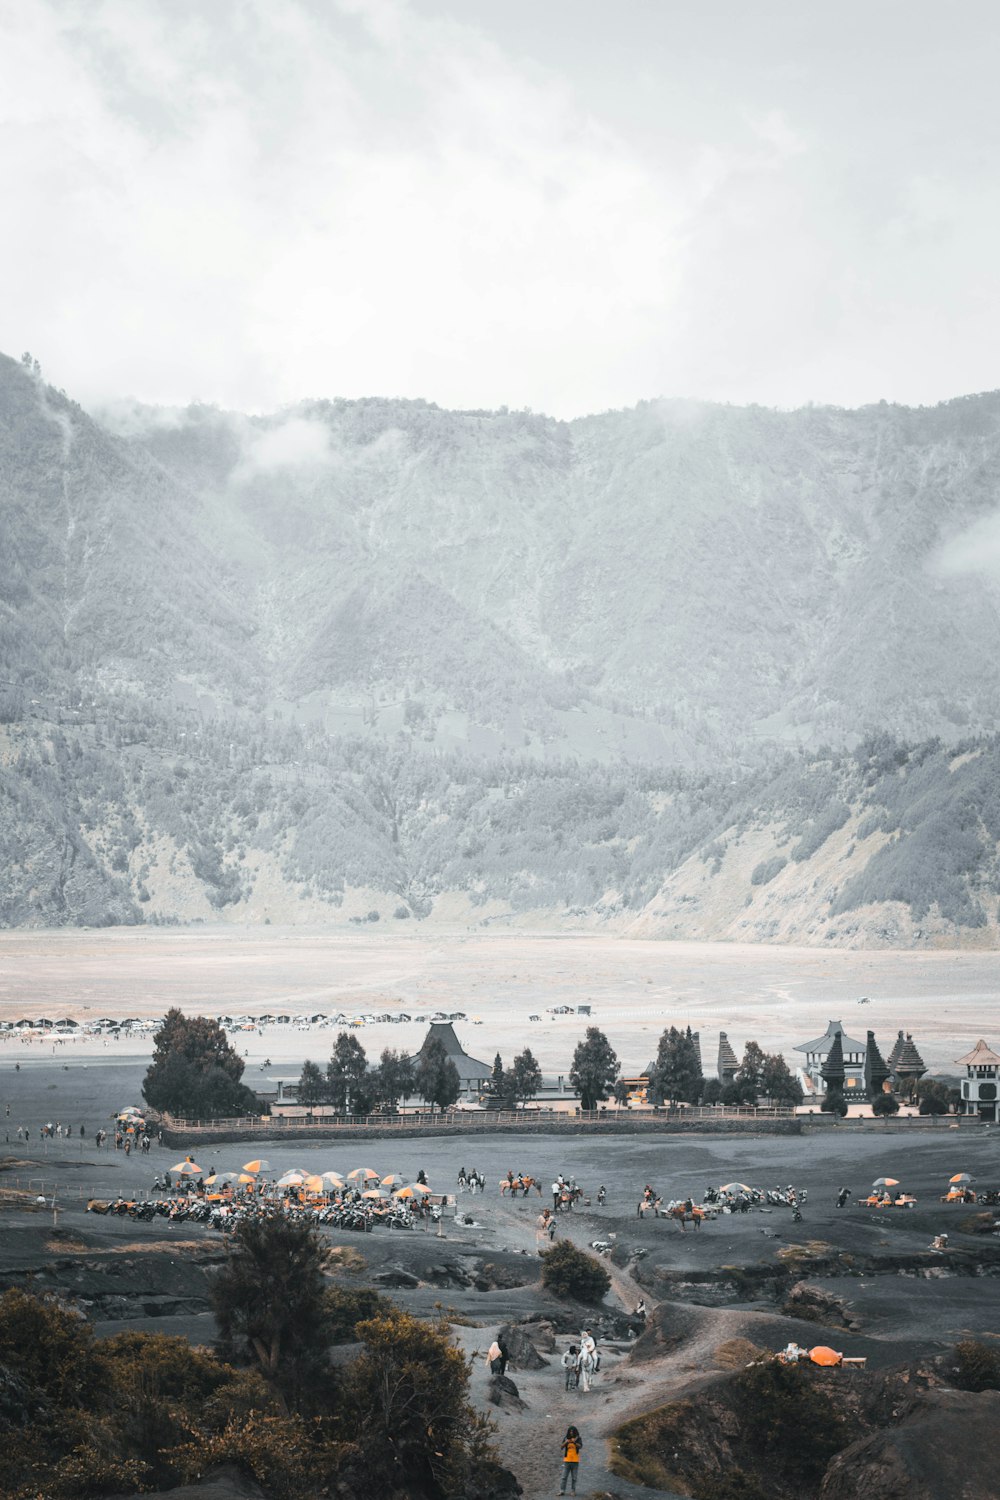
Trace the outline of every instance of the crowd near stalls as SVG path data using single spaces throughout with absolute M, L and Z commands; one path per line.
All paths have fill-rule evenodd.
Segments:
M 411 1183 L 395 1172 L 382 1175 L 372 1167 L 356 1167 L 343 1176 L 330 1168 L 318 1173 L 301 1166 L 275 1176 L 268 1161 L 257 1157 L 236 1170 L 204 1170 L 190 1154 L 154 1178 L 149 1195 L 104 1200 L 90 1199 L 88 1211 L 101 1214 L 113 1213 L 148 1222 L 161 1217 L 175 1222 L 200 1222 L 225 1232 L 250 1218 L 283 1216 L 312 1223 L 367 1232 L 377 1228 L 406 1230 L 438 1222 L 449 1197 L 434 1194 L 422 1170 Z

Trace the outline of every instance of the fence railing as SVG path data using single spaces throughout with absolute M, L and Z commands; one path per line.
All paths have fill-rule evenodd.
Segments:
M 273 1135 L 333 1130 L 343 1132 L 394 1130 L 404 1127 L 416 1127 L 431 1132 L 440 1130 L 491 1131 L 500 1126 L 533 1126 L 541 1124 L 602 1125 L 618 1124 L 653 1128 L 666 1124 L 690 1121 L 763 1120 L 794 1120 L 795 1110 L 775 1107 L 738 1106 L 721 1109 L 711 1106 L 693 1106 L 680 1109 L 645 1111 L 609 1108 L 590 1111 L 579 1110 L 533 1109 L 513 1111 L 420 1111 L 392 1115 L 248 1116 L 219 1119 L 189 1119 L 166 1117 L 163 1125 L 171 1131 L 234 1130 Z

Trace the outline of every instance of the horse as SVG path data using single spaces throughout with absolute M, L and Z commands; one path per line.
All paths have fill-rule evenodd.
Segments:
M 591 1379 L 598 1369 L 599 1363 L 596 1352 L 582 1351 L 578 1358 L 578 1375 L 580 1389 L 585 1392 L 590 1391 Z
M 701 1222 L 706 1216 L 703 1210 L 697 1206 L 687 1208 L 684 1202 L 677 1202 L 669 1205 L 663 1213 L 665 1217 L 672 1218 L 678 1222 L 681 1232 L 685 1232 L 685 1222 L 692 1222 L 696 1230 L 700 1229 Z
M 505 1178 L 500 1181 L 500 1192 L 503 1197 L 509 1190 L 512 1198 L 515 1198 L 520 1190 L 526 1197 L 530 1189 L 534 1188 L 538 1195 L 542 1196 L 542 1189 L 540 1181 L 529 1175 L 520 1175 L 512 1180 Z

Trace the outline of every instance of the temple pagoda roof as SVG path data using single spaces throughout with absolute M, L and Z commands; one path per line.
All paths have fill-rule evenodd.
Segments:
M 443 1043 L 446 1054 L 455 1064 L 461 1077 L 466 1078 L 474 1077 L 487 1078 L 492 1074 L 492 1065 L 472 1058 L 464 1050 L 459 1042 L 451 1023 L 439 1023 L 431 1022 L 420 1051 L 411 1059 L 416 1062 L 432 1040 L 438 1039 Z
M 820 1038 L 795 1046 L 794 1050 L 824 1056 L 828 1054 L 833 1044 L 834 1038 L 839 1032 L 843 1053 L 863 1054 L 867 1048 L 865 1043 L 851 1038 L 845 1033 L 841 1022 L 830 1020 L 826 1033 Z
M 926 1071 L 926 1067 L 910 1035 L 908 1033 L 903 1043 L 897 1054 L 892 1070 L 897 1074 L 919 1071 Z
M 965 1056 L 955 1060 L 957 1065 L 976 1066 L 1000 1066 L 1000 1055 L 993 1051 L 983 1039 L 979 1039 L 971 1052 Z

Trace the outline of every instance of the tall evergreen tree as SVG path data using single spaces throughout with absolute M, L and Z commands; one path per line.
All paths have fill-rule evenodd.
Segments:
M 542 1083 L 541 1070 L 529 1047 L 514 1058 L 511 1071 L 511 1090 L 515 1103 L 523 1103 L 537 1095 Z
M 767 1054 L 765 1058 L 760 1077 L 761 1093 L 775 1105 L 797 1105 L 802 1103 L 803 1093 L 801 1086 L 791 1073 L 782 1054 Z
M 307 1060 L 304 1064 L 299 1080 L 296 1098 L 299 1104 L 310 1106 L 324 1102 L 327 1094 L 327 1084 L 322 1070 L 312 1060 Z
M 695 1103 L 700 1099 L 704 1086 L 699 1051 L 689 1026 L 684 1033 L 673 1025 L 661 1034 L 653 1078 L 651 1082 L 654 1097 L 659 1101 Z
M 330 1101 L 339 1112 L 365 1113 L 370 1101 L 371 1087 L 369 1080 L 366 1053 L 358 1038 L 343 1030 L 337 1036 L 327 1068 L 327 1082 Z
M 416 1066 L 415 1079 L 415 1090 L 426 1102 L 444 1109 L 456 1102 L 461 1091 L 461 1082 L 459 1073 L 440 1039 L 435 1037 L 423 1048 Z
M 177 1008 L 171 1008 L 153 1039 L 153 1057 L 142 1086 L 143 1096 L 152 1108 L 187 1118 L 218 1118 L 255 1112 L 258 1106 L 257 1096 L 241 1082 L 244 1069 L 244 1061 L 227 1040 L 224 1030 L 217 1021 L 201 1016 L 188 1018 Z
M 375 1098 L 382 1107 L 395 1111 L 400 1100 L 408 1097 L 414 1090 L 415 1067 L 409 1056 L 385 1047 L 381 1054 L 379 1066 L 372 1075 L 372 1090 Z
M 585 1039 L 576 1046 L 569 1075 L 571 1084 L 580 1093 L 582 1109 L 593 1110 L 598 1102 L 607 1098 L 612 1091 L 620 1070 L 620 1063 L 606 1036 L 599 1028 L 591 1026 L 586 1029 Z
M 297 1403 L 327 1372 L 326 1351 L 331 1338 L 331 1320 L 324 1273 L 331 1254 L 329 1245 L 306 1223 L 277 1217 L 247 1219 L 236 1227 L 227 1245 L 227 1260 L 212 1283 L 212 1300 L 223 1345 L 235 1351 L 241 1345 L 283 1397 Z

